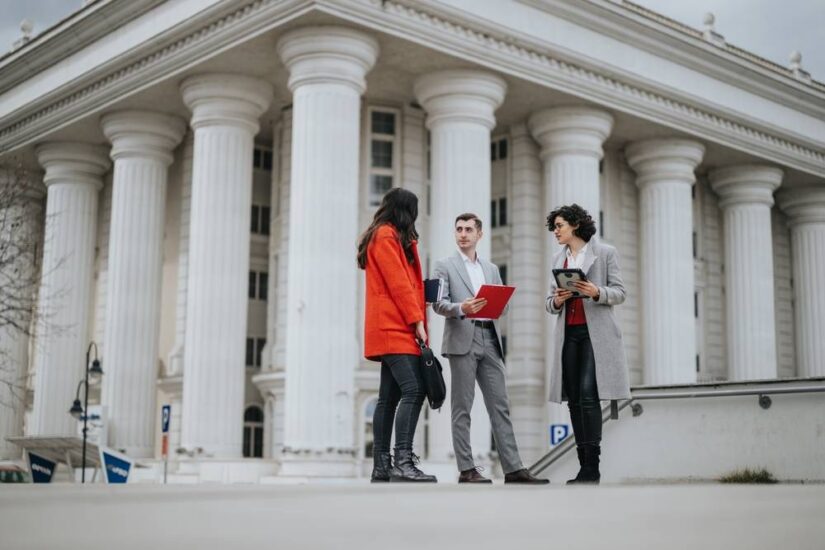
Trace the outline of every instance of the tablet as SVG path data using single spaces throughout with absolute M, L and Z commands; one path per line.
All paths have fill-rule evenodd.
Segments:
M 587 296 L 578 291 L 573 284 L 574 282 L 583 281 L 588 281 L 584 273 L 581 269 L 575 268 L 570 269 L 566 268 L 564 269 L 553 269 L 552 271 L 558 287 L 565 290 L 569 290 L 573 292 L 573 297 L 579 298 L 579 297 L 583 298 Z

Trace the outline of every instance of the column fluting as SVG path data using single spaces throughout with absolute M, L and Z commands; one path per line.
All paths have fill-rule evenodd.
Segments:
M 375 63 L 379 50 L 377 41 L 366 34 L 343 27 L 323 26 L 302 28 L 286 33 L 277 44 L 278 53 L 289 71 L 288 85 L 293 94 L 291 175 L 290 182 L 289 235 L 284 446 L 281 476 L 354 476 L 354 373 L 362 350 L 356 332 L 358 274 L 354 264 L 354 245 L 358 237 L 358 215 L 361 94 L 366 90 L 365 75 Z
M 91 300 L 97 217 L 98 195 L 103 186 L 102 176 L 110 166 L 107 148 L 75 142 L 50 142 L 36 148 L 38 160 L 45 171 L 44 180 L 47 190 L 44 246 L 38 302 L 39 318 L 36 329 L 37 345 L 35 351 L 35 386 L 31 435 L 72 435 L 76 433 L 76 421 L 66 412 L 75 398 L 78 382 L 83 378 L 86 351 L 89 340 L 89 316 Z
M 205 74 L 188 78 L 181 85 L 183 100 L 192 112 L 191 125 L 194 131 L 194 144 L 184 358 L 182 446 L 190 450 L 201 448 L 206 455 L 218 458 L 240 458 L 242 451 L 242 427 L 245 376 L 242 362 L 245 348 L 248 298 L 247 293 L 249 261 L 252 172 L 254 136 L 259 131 L 259 118 L 271 102 L 273 90 L 270 84 L 262 80 L 237 74 Z
M 182 138 L 186 125 L 182 119 L 148 111 L 120 111 L 105 115 L 101 121 L 102 129 L 112 144 L 111 157 L 114 163 L 113 189 L 109 246 L 105 330 L 104 336 L 108 367 L 102 383 L 101 403 L 107 407 L 110 445 L 134 457 L 149 457 L 154 455 L 155 404 L 159 339 L 162 251 L 168 167 L 173 160 L 172 151 Z
M 480 216 L 485 224 L 490 222 L 491 181 L 490 133 L 495 124 L 494 113 L 505 97 L 507 86 L 503 79 L 491 73 L 473 70 L 448 70 L 431 73 L 418 78 L 414 86 L 415 96 L 427 113 L 426 125 L 430 132 L 431 162 L 431 210 L 429 232 L 429 248 L 431 264 L 452 254 L 457 250 L 454 238 L 454 219 L 463 212 L 473 212 Z M 431 416 L 429 434 L 429 459 L 441 462 L 451 462 L 452 453 L 451 424 L 449 416 Z M 490 448 L 490 423 L 481 398 L 475 400 L 471 418 L 471 439 L 473 450 L 477 457 L 486 457 Z M 444 318 L 433 314 L 429 328 L 430 345 L 435 350 L 440 350 L 443 336 Z M 477 251 L 481 257 L 490 259 L 491 236 L 480 240 Z M 445 381 L 450 384 L 449 368 L 444 368 Z M 450 410 L 449 392 L 444 407 Z M 483 227 L 489 232 L 489 224 Z
M 825 295 L 821 288 L 825 275 L 825 189 L 814 187 L 798 187 L 783 190 L 778 193 L 778 200 L 781 208 L 788 214 L 791 231 L 793 274 L 793 288 L 795 319 L 796 363 L 798 377 L 825 377 Z
M 627 161 L 637 174 L 636 182 L 639 188 L 640 241 L 644 383 L 650 385 L 692 383 L 696 382 L 696 322 L 694 314 L 695 279 L 692 246 L 692 203 L 691 188 L 695 181 L 694 170 L 704 156 L 704 146 L 697 142 L 680 139 L 654 139 L 632 143 L 626 148 Z
M 709 175 L 712 188 L 720 197 L 719 207 L 723 209 L 724 229 L 726 319 L 728 374 L 730 380 L 772 379 L 777 377 L 777 363 L 775 321 L 773 251 L 771 225 L 771 208 L 774 204 L 773 193 L 781 184 L 783 173 L 779 168 L 756 165 L 742 165 L 722 168 L 712 171 Z

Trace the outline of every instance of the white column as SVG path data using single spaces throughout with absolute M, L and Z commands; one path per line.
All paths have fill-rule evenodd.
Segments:
M 75 435 L 77 422 L 67 412 L 75 398 L 77 386 L 84 373 L 86 352 L 89 341 L 88 326 L 92 286 L 98 199 L 98 194 L 103 185 L 102 176 L 110 165 L 107 148 L 74 142 L 53 142 L 37 147 L 38 161 L 45 170 L 44 183 L 47 187 L 46 222 L 38 308 L 40 318 L 36 329 L 35 390 L 31 433 L 37 435 Z
M 728 376 L 730 380 L 772 379 L 777 377 L 777 358 L 775 324 L 773 250 L 771 223 L 771 208 L 774 204 L 773 193 L 781 184 L 783 173 L 779 168 L 756 165 L 739 165 L 714 170 L 709 175 L 712 188 L 720 197 L 719 207 L 723 210 L 724 230 L 726 319 Z
M 577 203 L 588 211 L 597 222 L 600 210 L 600 186 L 599 163 L 603 156 L 602 144 L 613 128 L 613 117 L 605 112 L 587 107 L 559 107 L 541 111 L 530 116 L 528 123 L 531 133 L 541 145 L 541 157 L 544 164 L 545 207 L 547 213 L 559 206 Z M 550 250 L 556 250 L 554 245 Z
M 546 288 L 543 265 L 545 230 L 542 208 L 542 170 L 538 147 L 531 137 L 525 124 L 518 124 L 511 129 L 512 195 L 512 247 L 510 264 L 510 283 L 519 289 L 513 296 L 509 313 L 509 327 L 508 386 L 511 402 L 512 419 L 522 458 L 527 466 L 539 458 L 546 446 L 547 439 L 545 417 L 545 374 L 544 336 L 545 314 L 542 305 Z
M 691 188 L 695 181 L 694 170 L 704 155 L 704 146 L 697 142 L 680 139 L 653 139 L 630 144 L 626 151 L 627 162 L 636 171 L 639 190 L 640 242 L 642 305 L 642 324 L 644 383 L 650 385 L 696 383 L 696 325 L 694 313 L 694 262 L 692 248 L 692 203 Z
M 343 27 L 308 27 L 286 33 L 278 43 L 278 53 L 290 72 L 288 85 L 293 94 L 292 163 L 290 189 L 285 416 L 284 452 L 281 476 L 354 476 L 354 373 L 362 350 L 356 337 L 357 297 L 357 272 L 353 259 L 358 233 L 358 205 L 361 96 L 366 88 L 365 76 L 375 62 L 379 50 L 377 41 L 365 34 Z
M 825 279 L 825 190 L 821 187 L 802 187 L 779 191 L 779 205 L 789 215 L 789 224 L 791 228 L 795 322 L 797 377 L 825 377 L 825 302 L 825 294 L 822 290 L 822 283 Z
M 489 259 L 491 250 L 490 218 L 491 185 L 490 132 L 495 125 L 494 112 L 504 99 L 507 87 L 504 80 L 493 74 L 472 70 L 449 70 L 432 73 L 419 78 L 414 85 L 415 96 L 427 113 L 426 125 L 430 132 L 431 162 L 431 210 L 428 245 L 432 262 L 448 257 L 457 250 L 454 238 L 454 219 L 463 212 L 473 212 L 480 216 L 488 235 L 479 242 L 478 255 Z M 429 446 L 429 459 L 439 462 L 453 462 L 450 413 L 430 415 Z M 486 457 L 490 449 L 490 425 L 479 390 L 477 396 L 471 415 L 471 442 L 476 458 Z M 443 334 L 444 318 L 433 314 L 429 328 L 430 344 L 435 351 L 440 352 Z M 449 367 L 445 364 L 445 381 L 450 384 Z M 449 393 L 443 410 L 450 411 Z
M 35 308 L 38 250 L 42 236 L 42 218 L 45 190 L 39 182 L 32 181 L 30 175 L 24 171 L 9 170 L 0 174 L 0 196 L 3 203 L 0 212 L 0 241 L 4 244 L 1 280 L 7 286 L 2 293 L 8 309 L 3 314 L 5 325 L 0 330 L 0 460 L 21 458 L 21 448 L 6 441 L 5 437 L 22 436 L 25 407 L 31 323 Z
M 105 330 L 104 334 L 107 365 L 103 379 L 101 401 L 108 411 L 109 446 L 124 450 L 130 456 L 140 458 L 154 456 L 155 404 L 159 340 L 162 251 L 168 166 L 173 162 L 172 151 L 182 138 L 186 125 L 182 119 L 147 111 L 121 111 L 105 115 L 101 122 L 103 131 L 112 144 L 111 158 L 114 162 L 113 189 L 109 246 Z
M 419 212 L 416 226 L 419 233 L 419 243 L 418 248 L 423 270 L 427 269 L 425 258 L 429 252 L 428 247 L 429 242 L 427 204 L 426 149 L 426 139 L 425 114 L 421 108 L 413 105 L 405 105 L 403 109 L 403 132 L 402 143 L 403 147 L 402 160 L 403 187 L 412 192 L 419 198 Z M 429 275 L 424 273 L 425 278 Z
M 280 157 L 279 168 L 280 172 L 279 193 L 279 222 L 278 263 L 276 293 L 276 324 L 273 357 L 273 370 L 284 371 L 286 362 L 287 305 L 288 289 L 289 231 L 290 192 L 292 137 L 292 107 L 284 110 L 281 124 Z
M 272 100 L 272 87 L 267 82 L 237 74 L 207 74 L 187 78 L 181 86 L 184 101 L 193 113 L 191 124 L 194 131 L 194 146 L 184 363 L 182 445 L 188 449 L 201 447 L 206 455 L 218 458 L 240 458 L 242 453 L 242 426 L 245 376 L 243 367 L 246 333 L 252 178 L 253 139 L 259 128 L 259 118 Z

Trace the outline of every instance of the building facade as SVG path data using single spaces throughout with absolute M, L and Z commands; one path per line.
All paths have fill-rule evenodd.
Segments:
M 798 63 L 784 68 L 729 45 L 710 25 L 703 31 L 684 26 L 628 2 L 605 0 L 513 0 L 509 2 L 374 0 L 97 0 L 0 60 L 0 159 L 22 161 L 34 176 L 32 231 L 40 231 L 38 310 L 51 312 L 32 339 L 4 337 L 0 344 L 17 362 L 3 376 L 31 381 L 27 405 L 4 421 L 0 435 L 76 433 L 69 413 L 89 341 L 98 342 L 105 372 L 96 398 L 108 411 L 108 445 L 149 461 L 160 454 L 160 406 L 172 405 L 172 441 L 180 475 L 232 481 L 268 477 L 361 476 L 370 466 L 372 409 L 377 395 L 378 365 L 362 359 L 363 277 L 355 265 L 355 244 L 387 189 L 403 186 L 420 197 L 420 247 L 425 267 L 453 252 L 453 219 L 463 211 L 479 212 L 486 225 L 479 252 L 499 265 L 505 281 L 518 287 L 504 329 L 512 416 L 525 462 L 549 449 L 548 424 L 565 422 L 564 409 L 547 404 L 548 319 L 543 306 L 554 242 L 543 219 L 554 206 L 577 202 L 598 217 L 599 238 L 618 247 L 629 298 L 616 312 L 623 330 L 632 384 L 647 385 L 825 376 L 825 297 L 815 287 L 825 276 L 825 85 L 812 79 Z M 452 471 L 449 402 L 442 411 L 423 411 L 415 445 L 428 464 Z M 481 464 L 495 455 L 481 399 L 473 411 L 473 445 Z M 443 322 L 430 314 L 431 345 L 439 349 Z M 15 457 L 15 447 L 2 446 L 6 459 Z

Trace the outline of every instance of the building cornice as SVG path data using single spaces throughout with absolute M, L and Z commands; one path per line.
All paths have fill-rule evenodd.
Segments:
M 664 58 L 676 61 L 683 65 L 719 80 L 750 91 L 764 97 L 817 117 L 825 117 L 825 83 L 801 80 L 793 76 L 791 70 L 728 44 L 717 45 L 703 38 L 701 31 L 673 22 L 662 16 L 655 18 L 643 14 L 650 12 L 627 2 L 611 0 L 516 0 L 526 5 L 564 18 L 604 35 Z M 611 65 L 611 73 L 618 69 Z
M 654 83 L 609 71 L 598 71 L 588 66 L 589 60 L 578 62 L 557 58 L 556 47 L 515 31 L 502 32 L 501 27 L 468 13 L 446 7 L 430 0 L 256 0 L 236 3 L 229 12 L 224 2 L 125 55 L 106 63 L 77 83 L 67 85 L 0 120 L 0 152 L 38 140 L 46 132 L 62 127 L 256 36 L 286 23 L 314 9 L 375 30 L 398 37 L 499 72 L 561 91 L 609 108 L 816 175 L 825 175 L 825 151 L 822 146 L 783 128 L 775 128 L 744 116 L 735 117 L 699 98 L 685 97 L 677 90 L 663 90 Z
M 98 0 L 87 5 L 54 25 L 23 46 L 0 57 L 0 73 L 3 77 L 0 81 L 0 94 L 84 48 L 102 36 L 115 30 L 165 1 L 166 0 L 131 0 L 127 2 L 119 2 L 115 0 Z

